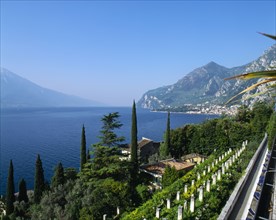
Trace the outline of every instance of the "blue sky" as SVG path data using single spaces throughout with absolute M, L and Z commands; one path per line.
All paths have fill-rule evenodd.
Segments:
M 245 64 L 257 58 L 274 42 L 258 34 L 257 31 L 275 34 L 276 6 L 275 0 L 271 1 L 134 1 L 8 1 L 1 0 L 1 66 L 6 68 L 38 84 L 48 88 L 117 106 L 131 106 L 133 98 L 138 100 L 147 90 L 174 83 L 192 70 L 213 61 L 228 68 Z

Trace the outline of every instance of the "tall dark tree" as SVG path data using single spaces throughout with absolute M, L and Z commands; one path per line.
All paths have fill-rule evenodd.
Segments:
M 87 150 L 86 158 L 86 162 L 89 162 L 90 158 L 90 152 L 91 151 Z
M 27 193 L 27 189 L 25 180 L 22 178 L 19 183 L 19 191 L 18 198 L 19 202 L 24 201 L 27 203 L 29 201 Z
M 51 185 L 53 188 L 59 186 L 59 185 L 63 185 L 65 182 L 64 170 L 63 166 L 61 162 L 59 162 L 55 169 L 55 171 L 54 176 L 53 176 Z
M 170 138 L 170 112 L 168 112 L 167 123 L 167 125 L 165 135 L 165 141 L 162 145 L 161 143 L 160 150 L 160 155 L 161 159 L 167 158 L 170 154 L 170 141 L 171 143 Z
M 84 124 L 82 128 L 81 144 L 81 160 L 80 164 L 81 170 L 83 169 L 83 165 L 85 164 L 87 160 L 85 159 L 87 159 L 86 156 L 86 142 L 85 129 Z
M 136 106 L 135 101 L 133 102 L 132 113 L 132 119 L 131 136 L 131 161 L 138 169 L 138 148 L 137 131 L 137 123 Z
M 14 192 L 15 194 L 14 177 L 14 172 L 12 160 L 10 160 L 9 172 L 8 175 L 7 183 L 6 200 L 6 214 L 8 215 L 12 213 L 13 213 L 14 209 L 13 203 L 15 202 L 15 197 Z
M 35 170 L 35 174 L 34 191 L 34 201 L 37 205 L 40 201 L 45 187 L 44 175 L 44 172 L 41 159 L 40 160 L 40 156 L 38 153 L 37 157 Z
M 133 202 L 133 203 L 137 203 L 137 198 L 138 196 L 136 192 L 136 187 L 138 184 L 138 172 L 139 168 L 138 159 L 138 150 L 137 131 L 137 124 L 136 105 L 134 100 L 132 110 L 132 118 L 131 137 L 131 177 L 130 182 L 131 198 Z
M 102 130 L 100 131 L 102 134 L 103 135 L 99 137 L 101 140 L 100 144 L 104 146 L 111 147 L 118 145 L 121 142 L 125 140 L 125 138 L 121 136 L 122 137 L 118 137 L 116 133 L 115 134 L 114 129 L 119 129 L 122 125 L 119 121 L 118 119 L 120 116 L 118 112 L 113 112 L 115 113 L 109 113 L 108 115 L 104 115 L 102 119 L 101 120 L 103 123 Z

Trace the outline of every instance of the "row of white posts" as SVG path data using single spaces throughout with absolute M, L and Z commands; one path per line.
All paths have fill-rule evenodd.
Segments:
M 228 170 L 238 158 L 245 149 L 246 145 L 247 145 L 247 141 L 242 143 L 242 147 L 238 150 L 226 161 L 221 165 L 221 169 L 217 170 L 217 172 L 212 175 L 212 181 L 209 180 L 203 182 L 203 184 L 197 189 L 198 193 L 198 198 L 200 202 L 203 202 L 204 193 L 204 189 L 205 187 L 207 192 L 210 192 L 211 186 L 211 181 L 212 185 L 216 185 L 217 181 L 221 181 L 222 175 L 226 174 L 226 170 Z M 212 168 L 216 165 L 233 151 L 230 148 L 228 151 L 213 162 L 212 161 L 212 166 L 208 165 L 207 170 L 208 173 L 211 172 L 211 166 Z M 183 211 L 187 210 L 187 200 L 184 200 L 183 206 L 178 206 L 178 216 L 177 220 L 182 220 L 183 218 Z M 194 213 L 195 209 L 195 196 L 193 193 L 190 198 L 190 212 Z M 160 218 L 160 212 L 161 210 L 158 206 L 156 209 L 156 218 Z M 170 199 L 167 199 L 167 209 L 171 209 L 171 204 Z M 176 195 L 176 200 L 179 201 L 180 199 L 180 191 L 178 191 Z M 188 185 L 186 183 L 184 186 L 184 193 L 187 193 L 188 189 Z M 191 180 L 191 186 L 194 186 L 195 182 L 195 180 Z M 201 178 L 199 173 L 197 173 L 197 181 Z M 206 175 L 206 171 L 204 170 L 202 175 Z
M 242 147 L 238 150 L 226 161 L 221 165 L 221 169 L 217 170 L 217 172 L 212 175 L 212 185 L 216 185 L 217 181 L 221 180 L 222 175 L 226 174 L 226 172 L 233 164 L 238 158 L 245 149 L 247 144 L 249 144 L 247 140 L 242 143 Z M 202 184 L 197 190 L 199 192 L 198 196 L 199 202 L 203 202 L 204 193 L 204 189 L 205 187 L 207 192 L 210 192 L 211 186 L 211 182 L 208 178 L 208 180 L 203 182 L 203 186 Z M 223 154 L 210 165 L 208 165 L 207 169 L 207 173 L 211 173 L 211 168 L 213 168 L 222 160 L 232 152 L 231 147 L 228 151 Z M 187 200 L 184 200 L 183 206 L 178 206 L 178 216 L 177 220 L 182 220 L 183 218 L 183 211 L 187 210 L 188 207 Z M 190 198 L 190 212 L 194 213 L 195 209 L 195 197 L 193 193 Z M 157 207 L 156 210 L 156 218 L 160 219 L 160 214 L 161 208 Z M 168 197 L 167 199 L 166 208 L 169 209 L 171 208 L 171 201 Z M 179 201 L 181 192 L 177 190 L 176 199 L 178 201 Z M 184 193 L 188 193 L 188 186 L 186 183 L 184 186 Z M 196 180 L 192 180 L 191 182 L 191 186 L 194 186 Z M 197 173 L 197 180 L 200 180 L 201 177 L 199 173 Z M 206 174 L 206 167 L 203 171 L 203 176 L 207 175 Z M 121 214 L 120 213 L 119 207 L 117 207 L 117 215 Z M 106 220 L 107 214 L 103 215 L 103 220 Z

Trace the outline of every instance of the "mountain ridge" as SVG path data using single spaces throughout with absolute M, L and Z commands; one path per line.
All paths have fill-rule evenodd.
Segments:
M 177 82 L 171 85 L 164 86 L 154 89 L 152 89 L 143 94 L 140 100 L 138 101 L 137 106 L 154 110 L 157 109 L 163 109 L 178 108 L 184 105 L 191 105 L 204 104 L 208 103 L 210 105 L 223 105 L 231 97 L 243 90 L 243 89 L 257 81 L 257 79 L 248 81 L 236 80 L 229 80 L 225 81 L 224 79 L 232 76 L 248 72 L 266 70 L 272 66 L 276 67 L 276 44 L 274 44 L 266 50 L 259 58 L 249 63 L 240 66 L 228 68 L 216 63 L 217 62 L 212 61 L 200 67 L 196 68 L 177 81 Z M 247 102 L 245 96 L 242 97 L 242 103 L 251 105 L 253 104 Z
M 68 95 L 51 89 L 45 88 L 22 77 L 13 72 L 12 72 L 5 68 L 1 67 L 0 75 L 1 77 L 1 108 L 26 107 L 76 107 L 95 106 L 104 105 L 99 102 L 89 100 L 72 95 Z

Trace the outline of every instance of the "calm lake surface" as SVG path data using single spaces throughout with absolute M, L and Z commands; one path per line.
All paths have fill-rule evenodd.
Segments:
M 58 162 L 62 162 L 64 167 L 79 167 L 81 130 L 84 123 L 86 130 L 86 134 L 87 148 L 99 141 L 98 137 L 102 124 L 100 120 L 103 115 L 114 112 L 119 112 L 121 116 L 120 120 L 123 125 L 117 134 L 125 136 L 127 144 L 130 142 L 131 119 L 131 108 L 127 107 L 90 107 L 88 108 L 47 108 L 25 109 L 11 109 L 1 110 L 1 132 L 0 163 L 1 167 L 0 180 L 1 185 L 0 194 L 5 194 L 8 169 L 10 160 L 13 159 L 15 184 L 17 192 L 18 186 L 18 182 L 22 177 L 26 180 L 28 190 L 33 188 L 35 165 L 37 154 L 40 154 L 43 165 L 45 178 L 50 182 L 54 168 Z M 156 141 L 162 140 L 166 127 L 167 113 L 153 112 L 143 109 L 137 109 L 138 131 L 138 139 L 146 137 Z M 171 128 L 183 127 L 186 124 L 199 123 L 207 119 L 218 117 L 213 115 L 185 114 L 171 113 Z

